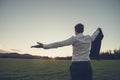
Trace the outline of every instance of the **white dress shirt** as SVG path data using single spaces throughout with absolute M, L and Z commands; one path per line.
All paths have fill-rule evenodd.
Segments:
M 73 62 L 80 61 L 90 61 L 90 57 L 89 57 L 91 45 L 91 42 L 94 41 L 94 40 L 98 34 L 99 32 L 99 30 L 96 30 L 93 34 L 92 36 L 86 35 L 82 35 L 84 34 L 80 33 L 75 36 L 73 36 L 66 40 L 62 41 L 49 44 L 43 44 L 44 49 L 56 48 L 64 46 L 72 45 L 73 47 L 72 63 Z

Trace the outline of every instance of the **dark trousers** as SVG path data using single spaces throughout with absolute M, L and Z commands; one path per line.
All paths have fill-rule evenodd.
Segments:
M 90 62 L 91 61 L 82 61 L 78 62 L 72 62 L 71 66 L 70 67 L 71 76 L 71 80 L 92 80 L 92 68 Z

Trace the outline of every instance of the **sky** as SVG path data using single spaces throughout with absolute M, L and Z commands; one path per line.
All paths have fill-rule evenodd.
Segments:
M 102 29 L 104 34 L 104 38 L 102 42 L 101 52 L 104 51 L 118 49 L 120 48 L 120 37 L 119 33 L 120 27 L 120 0 L 0 0 L 0 51 L 18 52 L 22 54 L 24 53 L 28 53 L 33 55 L 37 55 L 53 57 L 58 56 L 71 56 L 72 54 L 72 46 L 70 46 L 54 49 L 45 50 L 43 49 L 31 49 L 30 46 L 36 44 L 36 42 L 40 42 L 46 44 L 64 40 L 67 39 L 72 36 L 75 36 L 74 27 L 76 24 L 80 23 L 84 24 L 85 28 L 84 34 L 87 35 L 92 35 L 92 33 L 99 27 L 103 28 Z

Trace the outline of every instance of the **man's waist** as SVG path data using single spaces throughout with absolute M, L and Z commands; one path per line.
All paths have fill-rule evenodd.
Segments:
M 77 62 L 86 61 L 90 61 L 90 58 L 89 57 L 85 58 L 77 57 L 72 57 L 72 62 Z

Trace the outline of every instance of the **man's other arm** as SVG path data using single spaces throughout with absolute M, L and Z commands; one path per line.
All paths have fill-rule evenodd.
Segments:
M 97 30 L 93 33 L 91 37 L 91 41 L 94 41 L 97 36 L 99 33 L 101 29 L 102 28 L 97 28 Z
M 73 36 L 71 37 L 66 40 L 62 41 L 49 44 L 43 44 L 43 48 L 46 49 L 56 48 L 65 46 L 72 45 L 75 39 L 75 37 Z

